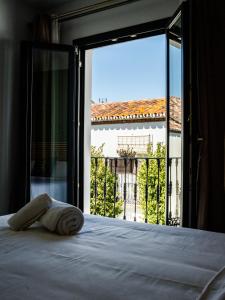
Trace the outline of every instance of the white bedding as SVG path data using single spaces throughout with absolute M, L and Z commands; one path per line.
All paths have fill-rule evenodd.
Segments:
M 223 234 L 188 229 L 163 226 L 141 224 L 85 215 L 85 225 L 78 235 L 70 237 L 63 237 L 48 232 L 44 229 L 35 226 L 24 232 L 14 232 L 9 229 L 6 221 L 8 216 L 0 217 L 0 300 L 52 300 L 78 300 L 82 299 L 103 300 L 114 300 L 171 299 L 179 300 L 192 299 L 225 299 L 225 235 Z

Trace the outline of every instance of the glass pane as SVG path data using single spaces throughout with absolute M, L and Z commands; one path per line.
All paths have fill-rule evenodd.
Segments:
M 31 128 L 32 132 L 31 159 L 31 199 L 40 194 L 46 192 L 52 197 L 65 202 L 67 201 L 67 177 L 68 159 L 67 155 L 68 137 L 67 123 L 68 113 L 68 79 L 69 57 L 68 52 L 56 51 L 40 49 L 33 49 L 33 71 L 32 94 L 32 121 Z
M 169 137 L 169 184 L 169 222 L 174 225 L 179 224 L 180 223 L 182 191 L 181 184 L 182 186 L 182 60 L 181 37 L 181 18 L 180 16 L 170 29 L 169 36 L 169 112 L 168 110 L 169 126 L 168 131 Z

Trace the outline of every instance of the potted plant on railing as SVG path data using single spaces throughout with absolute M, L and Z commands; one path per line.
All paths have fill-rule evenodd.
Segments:
M 134 164 L 134 159 L 136 155 L 136 153 L 133 149 L 128 146 L 126 149 L 118 149 L 117 152 L 118 156 L 119 154 L 119 158 L 115 161 L 117 161 L 117 166 L 114 160 L 114 166 L 113 166 L 115 169 L 115 165 L 118 173 L 124 173 L 126 169 L 127 174 L 128 173 L 132 173 L 133 172 Z

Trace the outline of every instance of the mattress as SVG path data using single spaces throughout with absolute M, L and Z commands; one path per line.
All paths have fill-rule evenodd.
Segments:
M 7 216 L 0 217 L 0 300 L 24 300 L 29 299 L 34 300 L 38 299 L 73 300 L 87 299 L 98 300 L 112 300 L 127 299 L 132 300 L 153 299 L 174 299 L 178 300 L 193 299 L 225 299 L 225 234 L 215 233 L 189 229 L 137 223 L 93 216 L 85 215 L 85 223 L 81 232 L 75 236 L 65 237 L 50 233 L 37 224 L 26 231 L 20 232 L 12 232 L 7 225 Z

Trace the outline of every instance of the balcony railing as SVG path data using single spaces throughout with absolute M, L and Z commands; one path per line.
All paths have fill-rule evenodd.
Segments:
M 137 157 L 133 158 L 107 157 L 91 157 L 91 213 L 97 215 L 97 214 L 126 220 L 143 222 L 147 223 L 166 224 L 176 226 L 180 224 L 180 183 L 179 179 L 180 173 L 180 158 L 170 158 L 168 197 L 168 202 L 166 202 L 166 187 L 165 164 L 165 158 L 160 157 Z

